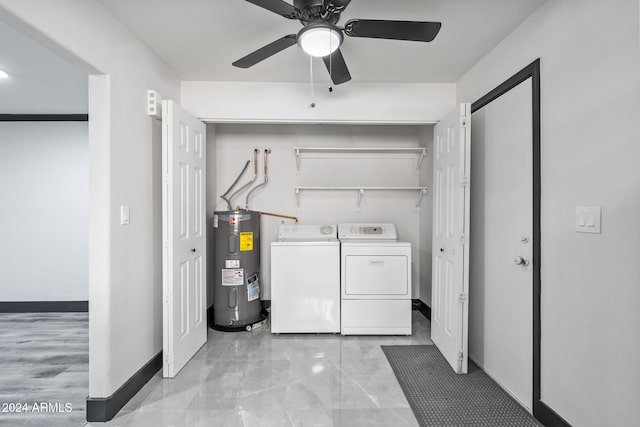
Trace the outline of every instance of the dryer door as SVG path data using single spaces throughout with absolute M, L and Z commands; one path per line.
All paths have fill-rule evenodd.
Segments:
M 376 297 L 406 297 L 409 293 L 409 258 L 404 255 L 373 255 L 364 254 L 360 255 L 346 255 L 344 260 L 345 266 L 345 286 L 344 290 L 346 298 L 359 296 Z

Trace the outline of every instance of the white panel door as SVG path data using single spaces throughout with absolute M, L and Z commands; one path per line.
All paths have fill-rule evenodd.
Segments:
M 470 246 L 471 258 L 469 351 L 471 359 L 475 362 L 531 411 L 533 398 L 533 262 L 533 161 L 532 138 L 532 84 L 528 79 L 474 113 L 472 117 L 474 152 L 472 162 L 473 169 L 472 210 L 471 229 L 473 238 Z
M 205 226 L 206 128 L 205 124 L 188 114 L 172 101 L 163 101 L 163 243 L 163 376 L 173 379 L 206 341 L 207 335 L 206 310 L 206 241 Z
M 467 372 L 468 342 L 468 306 L 469 256 L 470 176 L 470 104 L 460 104 L 459 108 L 434 127 L 433 232 L 432 304 L 431 323 L 431 338 L 456 373 L 462 374 Z

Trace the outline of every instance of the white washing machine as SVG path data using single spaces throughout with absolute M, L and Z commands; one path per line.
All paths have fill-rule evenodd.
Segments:
M 394 224 L 338 224 L 338 235 L 341 242 L 341 334 L 346 335 L 412 335 L 411 313 L 412 307 L 411 243 L 397 241 L 397 232 Z
M 271 333 L 340 333 L 340 244 L 337 238 L 337 225 L 281 225 L 279 229 L 278 240 L 271 243 Z

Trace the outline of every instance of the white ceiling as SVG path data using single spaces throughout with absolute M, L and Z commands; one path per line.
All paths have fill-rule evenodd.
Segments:
M 7 24 L 0 20 L 0 68 L 9 74 L 9 78 L 0 80 L 0 114 L 85 114 L 88 109 L 88 73 L 58 56 Z
M 302 25 L 297 21 L 289 20 L 243 0 L 99 0 L 110 10 L 145 44 L 162 59 L 184 80 L 253 81 L 283 81 L 300 82 L 309 80 L 309 59 L 296 45 L 248 69 L 235 68 L 230 63 L 287 34 L 297 33 Z M 433 43 L 426 43 L 345 37 L 342 51 L 355 82 L 455 82 L 545 1 L 539 0 L 352 0 L 339 24 L 355 18 L 442 21 L 442 30 Z M 323 67 L 321 60 L 317 60 L 318 67 Z
M 300 22 L 288 20 L 243 0 L 100 0 L 110 10 L 139 38 L 174 70 L 182 80 L 273 81 L 306 82 L 309 78 L 308 58 L 296 45 L 247 70 L 232 67 L 232 62 L 286 34 L 296 33 L 301 27 Z M 355 82 L 454 82 L 542 4 L 543 0 L 352 0 L 340 23 L 356 18 L 442 21 L 443 28 L 433 43 L 425 43 L 356 38 L 346 38 L 342 50 Z M 4 22 L 0 22 L 0 68 L 10 73 L 9 79 L 0 79 L 0 114 L 42 114 L 87 113 L 87 72 L 61 58 Z M 319 79 L 328 77 L 320 60 L 316 60 L 317 71 L 324 74 Z

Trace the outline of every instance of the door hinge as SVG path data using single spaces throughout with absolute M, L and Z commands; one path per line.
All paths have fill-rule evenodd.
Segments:
M 170 356 L 168 352 L 166 355 L 165 353 L 164 360 L 167 365 L 168 364 L 170 363 Z
M 167 174 L 163 175 L 163 182 L 164 184 L 168 184 L 169 182 L 169 175 L 165 175 Z
M 461 175 L 461 185 L 462 187 L 466 187 L 469 183 L 469 177 L 467 175 L 463 175 L 462 177 Z
M 466 116 L 461 118 L 461 125 L 463 128 L 467 128 L 469 123 L 469 118 Z
M 460 237 L 460 243 L 463 247 L 466 243 L 466 237 L 463 233 Z
M 461 303 L 465 303 L 467 300 L 467 294 L 465 293 L 460 293 L 459 296 L 459 302 Z
M 458 352 L 458 358 L 460 361 L 464 360 L 464 353 L 462 352 Z

